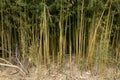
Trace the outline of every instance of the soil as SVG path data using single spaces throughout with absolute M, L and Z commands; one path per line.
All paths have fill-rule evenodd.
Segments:
M 0 66 L 0 80 L 120 80 L 120 71 L 115 69 L 115 68 L 110 67 L 105 69 L 103 69 L 105 70 L 101 72 L 103 73 L 99 73 L 97 69 L 95 69 L 91 71 L 80 70 L 77 65 L 76 65 L 74 61 L 70 63 L 66 61 L 66 62 L 63 63 L 63 66 L 62 66 L 58 68 L 59 67 L 55 64 L 51 63 L 51 66 L 49 67 L 47 67 L 43 65 L 42 66 L 29 68 L 28 73 L 29 74 L 23 74 L 20 70 L 10 67 L 6 67 Z

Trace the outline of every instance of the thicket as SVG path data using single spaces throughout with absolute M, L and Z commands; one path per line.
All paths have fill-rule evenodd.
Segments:
M 0 3 L 0 45 L 2 53 L 2 58 L 9 58 L 10 62 L 14 56 L 14 59 L 19 59 L 23 64 L 27 61 L 29 65 L 48 64 L 48 65 L 52 62 L 56 62 L 60 65 L 62 64 L 63 58 L 63 57 L 67 55 L 67 56 L 70 60 L 71 63 L 72 59 L 72 56 L 75 55 L 77 65 L 84 66 L 90 68 L 97 64 L 97 65 L 101 67 L 105 66 L 109 63 L 115 62 L 116 66 L 120 65 L 120 31 L 120 1 L 118 0 L 1 0 Z

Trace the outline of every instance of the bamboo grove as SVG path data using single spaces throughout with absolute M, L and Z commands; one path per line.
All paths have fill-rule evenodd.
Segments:
M 116 67 L 120 67 L 120 32 L 120 1 L 118 0 L 0 0 L 0 43 L 1 57 L 5 59 L 8 59 L 11 63 L 13 60 L 19 59 L 19 61 L 23 64 L 27 66 L 36 66 L 42 64 L 47 65 L 49 66 L 51 62 L 56 63 L 58 64 L 56 65 L 62 65 L 64 58 L 66 58 L 67 55 L 67 59 L 68 57 L 70 64 L 72 60 L 72 56 L 75 56 L 76 62 L 80 67 L 81 68 L 85 68 L 90 69 L 94 66 L 97 65 L 101 69 L 110 64 L 115 64 Z

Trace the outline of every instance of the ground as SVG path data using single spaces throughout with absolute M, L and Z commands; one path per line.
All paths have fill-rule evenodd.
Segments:
M 68 61 L 64 61 L 63 66 L 60 68 L 61 67 L 57 68 L 59 67 L 55 64 L 52 64 L 51 62 L 51 67 L 48 68 L 43 65 L 42 66 L 29 68 L 28 74 L 22 74 L 24 73 L 19 70 L 19 69 L 12 67 L 6 67 L 0 66 L 0 80 L 120 80 L 120 71 L 115 69 L 116 68 L 111 67 L 104 69 L 105 70 L 101 72 L 103 73 L 100 73 L 96 70 L 98 69 L 93 69 L 92 71 L 86 70 L 80 70 L 77 65 L 76 65 L 74 61 L 72 61 L 71 65 Z

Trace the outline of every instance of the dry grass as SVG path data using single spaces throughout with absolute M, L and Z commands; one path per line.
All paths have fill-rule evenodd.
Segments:
M 105 69 L 102 73 L 98 73 L 97 69 L 96 71 L 95 69 L 90 71 L 86 70 L 80 70 L 78 66 L 77 65 L 76 63 L 75 65 L 75 58 L 71 58 L 74 60 L 70 63 L 69 64 L 69 60 L 64 60 L 63 65 L 61 68 L 61 70 L 59 66 L 56 65 L 58 64 L 51 63 L 51 65 L 48 69 L 45 65 L 39 65 L 39 67 L 35 67 L 29 68 L 29 74 L 25 75 L 24 75 L 18 70 L 14 68 L 6 67 L 1 67 L 0 70 L 0 75 L 1 73 L 0 78 L 2 80 L 119 80 L 120 78 L 120 71 L 116 71 L 115 68 L 111 67 Z

